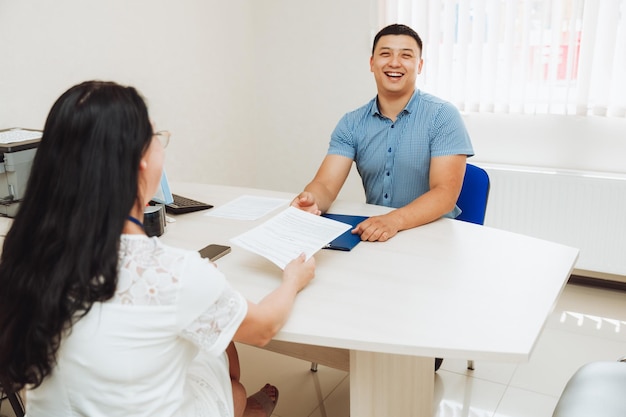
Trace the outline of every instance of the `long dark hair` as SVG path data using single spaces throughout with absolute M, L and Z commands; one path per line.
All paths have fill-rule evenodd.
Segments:
M 75 321 L 86 314 L 95 302 L 107 300 L 113 296 L 117 283 L 119 241 L 126 218 L 134 205 L 138 204 L 138 173 L 141 157 L 150 144 L 153 134 L 145 101 L 135 89 L 110 82 L 90 81 L 72 87 L 57 100 L 49 113 L 20 208 L 6 237 L 0 261 L 0 383 L 6 391 L 16 391 L 27 385 L 38 386 L 54 366 L 61 339 Z

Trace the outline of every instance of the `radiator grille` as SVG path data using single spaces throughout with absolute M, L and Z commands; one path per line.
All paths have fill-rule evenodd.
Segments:
M 485 225 L 560 243 L 580 249 L 580 253 L 575 269 L 611 274 L 626 275 L 626 175 L 610 175 L 572 171 L 554 171 L 532 168 L 521 168 L 479 164 L 489 172 L 491 187 Z

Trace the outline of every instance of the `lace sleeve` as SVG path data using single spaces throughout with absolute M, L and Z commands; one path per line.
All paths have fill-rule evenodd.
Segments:
M 214 303 L 208 307 L 205 311 L 182 330 L 182 336 L 189 340 L 202 349 L 212 354 L 221 354 L 226 348 L 228 344 L 232 339 L 247 312 L 247 302 L 243 296 L 227 285 L 222 293 Z

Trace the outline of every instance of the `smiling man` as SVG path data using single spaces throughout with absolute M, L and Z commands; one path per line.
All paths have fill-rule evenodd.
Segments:
M 292 202 L 293 206 L 317 214 L 325 213 L 336 198 L 347 177 L 354 161 L 362 180 L 367 203 L 396 208 L 385 215 L 373 216 L 359 224 L 353 231 L 366 241 L 386 241 L 401 231 L 431 222 L 443 216 L 455 217 L 461 212 L 456 205 L 463 181 L 467 157 L 473 155 L 472 144 L 459 112 L 452 104 L 416 89 L 416 80 L 423 68 L 422 41 L 416 32 L 408 26 L 395 24 L 383 28 L 374 38 L 370 66 L 377 85 L 377 96 L 365 105 L 343 116 L 332 133 L 328 152 L 314 178 Z

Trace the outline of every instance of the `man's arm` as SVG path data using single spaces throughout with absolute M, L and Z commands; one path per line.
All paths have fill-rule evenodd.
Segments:
M 358 225 L 353 232 L 361 235 L 361 240 L 374 241 L 385 241 L 396 235 L 400 231 L 426 224 L 438 219 L 453 209 L 459 196 L 463 181 L 467 157 L 464 154 L 431 158 L 431 162 L 429 176 L 430 190 L 407 205 L 384 215 L 371 217 Z
M 327 155 L 320 166 L 314 178 L 296 198 L 292 201 L 291 205 L 295 207 L 318 215 L 326 211 L 334 201 L 339 193 L 349 174 L 353 160 L 347 157 L 336 155 Z

